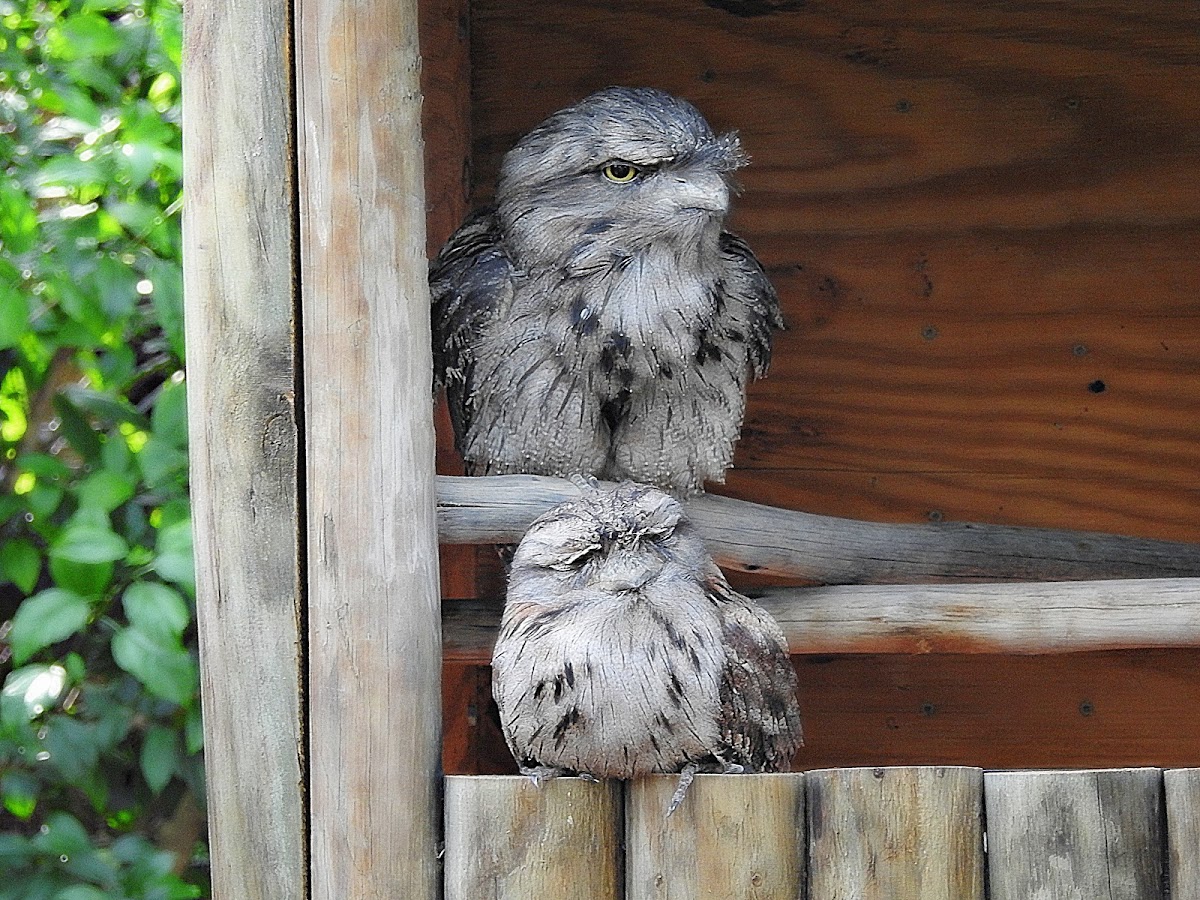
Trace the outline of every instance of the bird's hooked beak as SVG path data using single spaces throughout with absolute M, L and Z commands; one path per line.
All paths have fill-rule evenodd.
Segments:
M 670 197 L 672 203 L 678 211 L 695 210 L 716 215 L 723 215 L 728 212 L 730 201 L 730 188 L 725 176 L 721 173 L 705 169 L 701 170 L 692 168 L 674 176 L 674 182 L 671 186 Z
M 600 590 L 616 593 L 626 593 L 638 591 L 661 571 L 662 563 L 643 554 L 617 552 L 603 560 L 597 570 L 593 572 L 590 581 L 590 586 Z

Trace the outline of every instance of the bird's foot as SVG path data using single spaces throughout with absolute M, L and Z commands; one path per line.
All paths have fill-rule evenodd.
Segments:
M 531 767 L 521 766 L 520 773 L 529 777 L 536 788 L 540 787 L 543 782 L 558 777 L 570 776 L 573 773 L 569 770 L 552 766 L 535 766 Z
M 735 763 L 725 763 L 721 774 L 730 775 L 736 775 L 743 774 L 747 771 L 743 765 Z
M 670 817 L 683 801 L 695 775 L 699 770 L 699 765 L 694 762 L 688 762 L 680 772 L 679 781 L 666 810 L 666 817 Z
M 598 784 L 601 783 L 601 779 L 589 773 L 581 772 L 577 774 L 578 778 L 586 782 Z

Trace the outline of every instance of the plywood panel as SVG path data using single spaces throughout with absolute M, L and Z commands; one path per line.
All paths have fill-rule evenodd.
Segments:
M 1194 712 L 1200 705 L 1200 650 L 1102 652 L 1033 657 L 950 655 L 852 655 L 796 657 L 806 742 L 794 761 L 797 769 L 849 766 L 906 765 L 964 765 L 991 768 L 1141 766 L 1195 766 L 1200 763 L 1200 724 Z M 516 770 L 499 734 L 498 723 L 488 688 L 488 668 L 479 666 L 471 710 L 447 707 L 447 734 L 458 734 L 463 749 L 447 760 L 447 772 L 509 773 Z
M 501 154 L 544 114 L 611 82 L 656 85 L 693 99 L 718 128 L 737 128 L 755 163 L 744 171 L 733 224 L 758 252 L 780 290 L 791 329 L 779 338 L 770 378 L 754 388 L 729 493 L 820 513 L 899 521 L 934 517 L 1101 530 L 1200 542 L 1200 209 L 1200 10 L 1184 2 L 1024 4 L 926 2 L 881 8 L 849 2 L 750 3 L 733 0 L 621 0 L 611 3 L 479 0 L 473 5 L 474 199 L 487 200 Z

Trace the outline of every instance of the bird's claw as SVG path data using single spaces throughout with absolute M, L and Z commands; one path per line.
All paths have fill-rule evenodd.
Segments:
M 695 762 L 689 762 L 681 771 L 677 786 L 666 809 L 666 817 L 670 817 L 683 801 L 699 767 Z

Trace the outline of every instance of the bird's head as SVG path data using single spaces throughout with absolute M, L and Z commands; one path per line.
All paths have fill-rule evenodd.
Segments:
M 748 162 L 735 133 L 716 135 L 694 105 L 657 89 L 610 87 L 550 116 L 522 138 L 504 158 L 495 196 L 505 238 L 518 260 L 527 266 L 558 266 L 587 247 L 593 256 L 607 254 L 609 263 L 634 254 L 652 244 L 673 243 L 677 252 L 713 253 L 729 205 L 732 173 Z
M 615 487 L 587 487 L 580 498 L 556 506 L 531 524 L 514 555 L 511 581 L 537 583 L 544 589 L 553 586 L 552 596 L 579 589 L 615 595 L 631 595 L 643 591 L 670 566 L 681 566 L 692 571 L 701 570 L 708 557 L 702 543 L 690 525 L 679 502 L 658 489 L 629 481 Z

